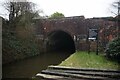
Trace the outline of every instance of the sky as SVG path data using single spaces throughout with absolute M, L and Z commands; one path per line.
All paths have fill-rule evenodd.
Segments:
M 84 15 L 86 19 L 87 18 L 99 17 L 103 17 L 114 16 L 114 15 L 115 14 L 111 13 L 112 9 L 112 3 L 116 1 L 117 0 L 28 0 L 37 4 L 37 8 L 41 10 L 43 10 L 43 12 L 45 12 L 40 15 L 46 16 L 46 15 L 48 16 L 54 13 L 54 12 L 58 12 L 63 13 L 66 17 L 75 16 L 80 16 Z M 1 7 L 3 6 L 0 6 L 0 16 L 4 16 L 5 17 L 7 16 L 7 12 Z M 4 2 L 4 0 L 1 0 L 0 3 Z

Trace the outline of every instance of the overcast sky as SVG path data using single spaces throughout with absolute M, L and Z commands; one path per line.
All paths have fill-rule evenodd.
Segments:
M 58 12 L 59 12 L 63 13 L 66 17 L 71 16 L 79 16 L 83 15 L 87 18 L 98 17 L 104 17 L 111 16 L 115 15 L 111 13 L 112 8 L 111 4 L 115 1 L 117 0 L 28 0 L 33 2 L 36 3 L 38 8 L 43 10 L 44 14 L 42 15 L 48 15 L 48 16 L 52 14 L 57 11 Z M 4 15 L 5 17 L 6 12 L 2 7 L 1 5 L 0 8 L 0 17 L 2 14 L 2 16 Z M 4 0 L 3 1 L 1 0 L 0 2 L 3 2 Z

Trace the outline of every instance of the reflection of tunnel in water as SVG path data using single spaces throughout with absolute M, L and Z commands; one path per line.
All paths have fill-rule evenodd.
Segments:
M 46 44 L 46 47 L 47 51 L 52 52 L 67 52 L 74 53 L 75 51 L 75 45 L 73 40 L 71 36 L 67 33 L 63 31 L 55 31 L 51 32 L 48 36 L 48 40 Z

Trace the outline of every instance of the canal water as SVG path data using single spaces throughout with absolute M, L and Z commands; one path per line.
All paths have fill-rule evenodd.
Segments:
M 5 65 L 3 65 L 2 71 L 3 69 L 2 74 L 3 78 L 31 78 L 35 76 L 35 75 L 48 67 L 48 66 L 53 65 L 57 65 L 61 63 L 63 61 L 71 55 L 67 53 L 62 53 L 63 52 L 59 53 L 45 53 L 41 55 L 33 57 L 19 61 L 9 64 Z

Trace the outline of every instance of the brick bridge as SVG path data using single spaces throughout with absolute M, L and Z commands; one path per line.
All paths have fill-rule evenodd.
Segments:
M 36 19 L 36 25 L 35 23 L 36 31 L 37 38 L 44 39 L 46 47 L 46 48 L 49 52 L 50 49 L 52 51 L 59 50 L 61 51 L 65 49 L 67 50 L 71 50 L 73 52 L 76 50 L 88 50 L 89 47 L 87 37 L 88 39 L 89 29 L 93 28 L 91 29 L 99 29 L 99 42 L 100 40 L 103 44 L 108 42 L 109 37 L 109 34 L 107 37 L 108 39 L 104 39 L 105 35 L 105 30 L 107 29 L 109 30 L 115 26 L 115 22 L 111 21 L 106 18 L 84 18 L 84 16 L 76 16 L 72 17 L 67 17 L 59 19 Z M 96 48 L 96 42 L 94 41 L 92 41 L 90 47 L 91 45 L 91 50 L 95 50 Z M 112 38 L 116 37 L 114 36 L 116 35 L 112 34 Z

